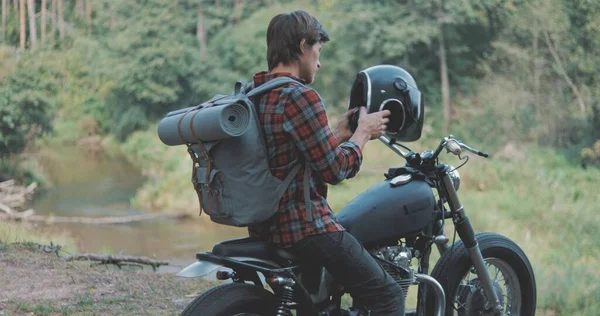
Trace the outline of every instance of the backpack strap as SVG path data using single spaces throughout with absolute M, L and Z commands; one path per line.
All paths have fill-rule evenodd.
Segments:
M 296 80 L 289 77 L 277 77 L 277 78 L 270 80 L 258 87 L 251 90 L 247 93 L 247 97 L 253 97 L 257 95 L 261 94 L 290 83 L 297 83 L 303 85 L 302 83 Z
M 310 167 L 308 163 L 305 164 L 304 181 L 304 196 L 305 204 L 307 215 L 307 219 L 309 222 L 313 222 L 312 205 L 310 198 L 310 192 L 309 173 L 309 169 Z
M 291 182 L 295 179 L 299 172 L 302 166 L 305 166 L 304 177 L 304 183 L 303 187 L 304 193 L 304 201 L 306 209 L 307 215 L 307 220 L 312 222 L 313 221 L 311 201 L 310 198 L 310 193 L 309 172 L 308 168 L 310 168 L 308 163 L 303 164 L 301 159 L 299 159 L 295 166 L 294 165 L 280 186 L 280 192 L 278 192 L 279 196 L 282 196 L 288 188 Z
M 305 166 L 304 179 L 304 199 L 307 215 L 307 220 L 312 222 L 313 218 L 311 202 L 310 198 L 309 167 L 308 163 L 303 164 L 301 158 L 299 160 L 286 177 L 283 182 L 282 187 L 283 192 L 280 192 L 280 197 L 285 192 L 291 182 L 297 175 L 300 169 L 303 165 Z M 292 83 L 297 83 L 303 86 L 302 83 L 289 77 L 278 77 L 267 82 L 256 88 L 251 87 L 252 89 L 245 95 L 248 97 L 253 97 L 270 91 L 276 88 Z

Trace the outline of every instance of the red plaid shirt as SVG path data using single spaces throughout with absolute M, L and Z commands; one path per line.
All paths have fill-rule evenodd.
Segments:
M 270 169 L 273 175 L 282 180 L 287 176 L 300 156 L 309 164 L 309 180 L 303 178 L 306 165 L 302 167 L 280 200 L 279 208 L 275 215 L 264 223 L 249 226 L 250 237 L 258 237 L 283 247 L 288 247 L 307 236 L 345 230 L 336 220 L 335 216 L 327 202 L 327 183 L 336 184 L 347 178 L 352 178 L 358 171 L 363 158 L 359 146 L 349 141 L 341 143 L 329 128 L 326 113 L 321 99 L 317 92 L 306 86 L 292 83 L 261 96 L 257 103 L 259 119 L 263 127 L 268 153 Z M 287 76 L 302 82 L 302 80 L 287 73 L 268 74 L 264 71 L 254 75 L 255 88 L 276 77 Z M 304 197 L 304 181 L 310 181 L 310 198 L 312 205 L 313 221 L 308 221 Z

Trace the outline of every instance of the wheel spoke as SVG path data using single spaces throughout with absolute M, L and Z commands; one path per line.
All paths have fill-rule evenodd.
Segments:
M 497 291 L 498 297 L 502 303 L 504 315 L 517 315 L 521 304 L 521 295 L 519 281 L 515 272 L 509 264 L 504 261 L 497 258 L 486 258 L 486 268 L 493 281 L 495 291 Z M 481 300 L 485 300 L 480 291 L 482 290 L 477 274 L 471 267 L 463 277 L 456 291 L 454 309 L 461 315 L 466 312 L 470 315 L 473 313 L 481 313 L 487 315 Z

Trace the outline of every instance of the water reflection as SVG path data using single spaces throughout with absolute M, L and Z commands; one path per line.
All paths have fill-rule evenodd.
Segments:
M 125 254 L 134 255 L 155 256 L 159 258 L 176 259 L 194 259 L 197 252 L 210 250 L 215 243 L 227 239 L 247 236 L 247 230 L 242 228 L 227 227 L 213 223 L 205 216 L 200 217 L 202 218 L 181 222 L 170 220 L 159 220 L 119 225 L 56 224 L 52 229 L 68 231 L 76 238 L 80 252 L 103 252 L 118 253 L 122 251 Z
M 45 152 L 42 161 L 49 173 L 54 187 L 39 195 L 34 201 L 32 206 L 38 214 L 64 216 L 120 216 L 140 214 L 144 212 L 132 208 L 129 202 L 144 179 L 136 168 L 122 158 L 103 155 L 90 156 L 76 148 L 61 148 Z M 196 252 L 205 251 L 221 240 L 247 236 L 246 229 L 225 226 L 212 223 L 208 217 L 204 215 L 188 221 L 160 220 L 118 225 L 53 224 L 49 230 L 68 231 L 75 239 L 81 252 L 107 252 L 134 255 L 155 256 L 162 259 L 171 259 L 194 260 Z

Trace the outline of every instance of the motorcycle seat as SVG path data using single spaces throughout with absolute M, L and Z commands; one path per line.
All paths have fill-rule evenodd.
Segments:
M 300 258 L 290 251 L 272 245 L 264 241 L 251 238 L 243 238 L 239 239 L 235 239 L 224 241 L 213 246 L 212 254 L 225 257 L 248 257 L 279 262 L 295 262 L 300 261 Z

